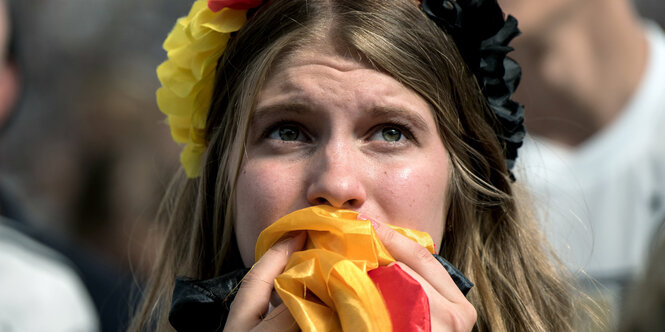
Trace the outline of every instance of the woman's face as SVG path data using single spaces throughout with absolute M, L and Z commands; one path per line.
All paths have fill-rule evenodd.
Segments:
M 445 223 L 449 166 L 448 153 L 441 140 L 429 105 L 424 99 L 389 76 L 348 58 L 339 56 L 324 46 L 299 51 L 285 59 L 270 75 L 259 95 L 257 105 L 250 123 L 246 149 L 237 184 L 235 232 L 244 264 L 250 267 L 254 261 L 254 249 L 259 233 L 274 221 L 293 211 L 315 205 L 323 204 L 356 211 L 377 221 L 428 232 L 439 249 Z

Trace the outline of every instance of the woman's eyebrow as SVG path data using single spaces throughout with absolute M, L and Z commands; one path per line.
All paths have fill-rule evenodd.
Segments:
M 311 112 L 311 107 L 303 103 L 277 103 L 279 104 L 274 104 L 260 107 L 256 108 L 252 113 L 250 121 L 253 123 L 257 119 L 273 116 L 288 114 L 301 115 L 306 113 Z
M 419 130 L 425 131 L 429 131 L 427 123 L 421 115 L 416 112 L 403 109 L 399 108 L 378 106 L 373 108 L 369 111 L 371 117 L 395 118 L 396 117 L 404 118 L 415 127 Z
M 254 124 L 258 119 L 283 115 L 287 114 L 294 115 L 302 115 L 311 113 L 313 110 L 310 105 L 303 103 L 281 103 L 277 104 L 269 105 L 257 108 L 253 113 L 249 123 Z M 429 131 L 427 123 L 423 117 L 416 112 L 407 110 L 401 108 L 386 106 L 377 106 L 370 109 L 369 108 L 368 115 L 373 118 L 403 118 L 413 125 L 416 129 L 424 131 Z

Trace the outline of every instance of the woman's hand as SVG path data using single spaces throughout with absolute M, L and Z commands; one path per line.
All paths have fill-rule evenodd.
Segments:
M 292 252 L 302 249 L 306 237 L 304 231 L 283 238 L 272 246 L 252 268 L 243 279 L 236 296 L 231 306 L 224 331 L 299 331 L 299 327 L 285 305 L 282 303 L 268 313 L 271 296 L 274 290 L 273 284 L 275 277 L 282 273 Z
M 443 266 L 439 263 L 427 249 L 400 234 L 389 227 L 378 222 L 371 221 L 379 238 L 386 248 L 397 261 L 392 264 L 397 264 L 421 285 L 428 296 L 432 331 L 471 331 L 477 319 L 477 314 L 475 309 L 458 288 Z

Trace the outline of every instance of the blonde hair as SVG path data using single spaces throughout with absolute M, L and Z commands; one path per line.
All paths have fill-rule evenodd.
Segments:
M 142 303 L 130 330 L 169 329 L 167 315 L 175 274 L 200 279 L 210 278 L 242 267 L 233 231 L 235 183 L 242 161 L 247 128 L 258 92 L 277 61 L 315 41 L 331 41 L 343 55 L 353 56 L 390 75 L 422 96 L 431 105 L 441 138 L 450 154 L 452 166 L 446 229 L 440 254 L 455 265 L 477 285 L 467 296 L 478 312 L 476 330 L 483 331 L 553 331 L 570 330 L 575 311 L 570 288 L 560 268 L 554 263 L 533 217 L 518 206 L 518 198 L 507 171 L 501 146 L 493 129 L 498 123 L 451 39 L 423 14 L 416 3 L 410 1 L 356 0 L 279 0 L 265 3 L 231 41 L 220 63 L 212 106 L 207 121 L 208 149 L 201 178 L 187 181 L 181 173 L 171 187 L 164 200 L 161 216 L 165 216 L 166 239 Z

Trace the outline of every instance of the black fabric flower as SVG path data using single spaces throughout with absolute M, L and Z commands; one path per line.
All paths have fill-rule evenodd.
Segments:
M 521 32 L 517 27 L 517 20 L 510 15 L 504 20 L 504 15 L 496 0 L 422 0 L 422 9 L 435 23 L 452 37 L 466 63 L 475 76 L 482 91 L 486 97 L 490 106 L 496 115 L 500 123 L 499 127 L 495 129 L 496 134 L 503 146 L 506 165 L 509 170 L 513 168 L 517 155 L 517 150 L 522 144 L 526 132 L 524 124 L 524 113 L 523 106 L 510 99 L 519 84 L 521 73 L 520 66 L 506 55 L 514 49 L 508 46 L 509 42 Z

